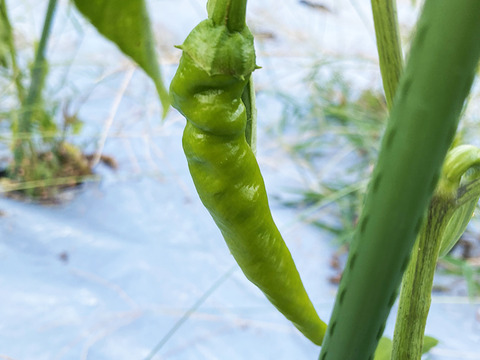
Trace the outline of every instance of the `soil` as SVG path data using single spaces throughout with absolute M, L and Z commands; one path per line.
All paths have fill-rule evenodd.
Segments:
M 12 198 L 23 201 L 32 201 L 47 204 L 62 203 L 65 199 L 65 192 L 79 187 L 87 181 L 97 178 L 93 169 L 96 164 L 95 154 L 84 154 L 79 148 L 67 143 L 58 146 L 55 151 L 44 152 L 37 154 L 33 160 L 29 159 L 25 160 L 16 179 L 12 179 L 10 176 L 9 168 L 0 169 L 0 184 L 3 188 L 4 193 L 6 197 Z M 114 158 L 106 155 L 101 155 L 97 161 L 114 170 L 118 167 Z

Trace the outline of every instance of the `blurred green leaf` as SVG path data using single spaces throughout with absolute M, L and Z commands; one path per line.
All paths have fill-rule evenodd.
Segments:
M 379 343 L 375 352 L 374 360 L 389 360 L 391 359 L 392 347 L 392 340 L 386 337 L 382 337 L 379 342 Z
M 80 134 L 82 129 L 83 129 L 83 122 L 78 119 L 76 119 L 76 121 L 71 123 L 71 128 L 72 134 L 76 135 Z
M 467 287 L 468 295 L 472 298 L 480 294 L 480 267 L 473 263 L 471 263 L 467 260 L 459 258 L 456 258 L 450 255 L 448 255 L 440 260 L 444 273 L 449 274 L 456 275 L 460 275 L 464 277 Z
M 11 29 L 6 8 L 5 0 L 0 0 L 0 66 L 4 67 L 8 67 L 9 49 L 9 42 L 11 34 Z
M 423 345 L 422 352 L 424 354 L 428 352 L 440 342 L 437 339 L 430 336 L 425 336 Z
M 375 353 L 374 360 L 391 360 L 392 346 L 393 345 L 392 340 L 386 337 L 382 337 L 380 340 Z M 425 354 L 428 352 L 440 342 L 437 339 L 430 336 L 424 336 L 424 342 L 422 350 L 422 353 Z
M 168 92 L 164 86 L 156 54 L 154 40 L 147 8 L 144 0 L 74 0 L 76 7 L 96 28 L 102 35 L 116 44 L 122 52 L 131 58 L 151 77 L 154 82 L 163 107 L 163 115 L 165 116 L 169 106 L 169 99 Z
M 439 254 L 440 257 L 443 257 L 449 253 L 459 240 L 462 234 L 464 233 L 467 226 L 472 218 L 475 209 L 479 199 L 477 197 L 457 207 L 453 212 L 448 222 L 442 235 L 442 242 Z

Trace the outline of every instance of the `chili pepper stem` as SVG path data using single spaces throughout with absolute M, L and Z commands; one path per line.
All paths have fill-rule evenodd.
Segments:
M 226 25 L 230 31 L 241 31 L 245 26 L 246 10 L 247 0 L 209 0 L 207 4 L 208 16 L 215 24 L 220 25 Z
M 245 132 L 245 136 L 248 144 L 252 150 L 252 151 L 256 156 L 257 124 L 257 114 L 255 102 L 255 90 L 252 77 L 251 75 L 250 78 L 243 92 L 242 97 L 242 101 L 245 106 L 247 117 L 247 122 Z

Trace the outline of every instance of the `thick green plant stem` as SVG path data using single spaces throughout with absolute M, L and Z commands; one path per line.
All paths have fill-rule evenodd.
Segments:
M 455 134 L 460 113 L 473 81 L 480 54 L 480 0 L 426 0 L 413 42 L 407 64 L 401 77 L 398 90 L 383 139 L 378 159 L 367 194 L 365 203 L 352 245 L 320 356 L 320 360 L 372 360 L 378 341 L 382 335 L 387 317 L 395 301 L 402 276 L 407 267 L 410 254 L 438 180 L 443 161 Z
M 16 55 L 16 51 L 15 47 L 12 27 L 8 17 L 8 13 L 5 0 L 0 0 L 0 15 L 2 16 L 2 20 L 5 26 L 7 44 L 9 50 L 11 65 L 13 76 L 17 92 L 17 96 L 20 104 L 23 104 L 25 97 L 25 90 L 22 83 L 21 78 L 21 72 L 18 66 Z
M 31 72 L 31 81 L 25 101 L 22 107 L 22 112 L 19 119 L 18 132 L 22 135 L 20 140 L 16 141 L 14 150 L 15 170 L 16 174 L 27 151 L 32 149 L 31 139 L 32 123 L 32 116 L 40 101 L 47 69 L 45 54 L 49 36 L 57 3 L 57 0 L 49 0 L 41 36 L 36 52 L 34 61 Z
M 380 68 L 387 105 L 390 110 L 392 107 L 393 101 L 398 85 L 403 66 L 403 58 L 397 17 L 396 4 L 396 0 L 371 0 L 372 11 L 375 29 Z
M 448 205 L 433 198 L 431 204 L 429 212 L 420 234 L 414 246 L 411 258 L 403 279 L 401 288 L 398 313 L 393 341 L 392 360 L 417 360 L 421 358 L 425 328 L 431 301 L 431 295 L 434 275 L 443 233 L 446 225 L 444 220 L 449 211 Z

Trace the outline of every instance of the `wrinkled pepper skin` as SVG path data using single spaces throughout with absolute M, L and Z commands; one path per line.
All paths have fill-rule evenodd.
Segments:
M 256 67 L 252 36 L 246 26 L 241 32 L 231 32 L 226 26 L 215 24 L 209 19 L 199 24 L 192 32 L 181 47 L 183 52 L 178 69 L 171 83 L 170 92 L 173 106 L 181 112 L 187 120 L 183 136 L 183 146 L 190 172 L 200 198 L 219 228 L 232 254 L 247 278 L 257 286 L 274 306 L 282 313 L 309 339 L 317 345 L 321 344 L 327 326 L 318 316 L 305 290 L 291 255 L 274 222 L 270 211 L 264 182 L 254 155 L 245 138 L 246 112 L 241 96 L 251 74 Z

